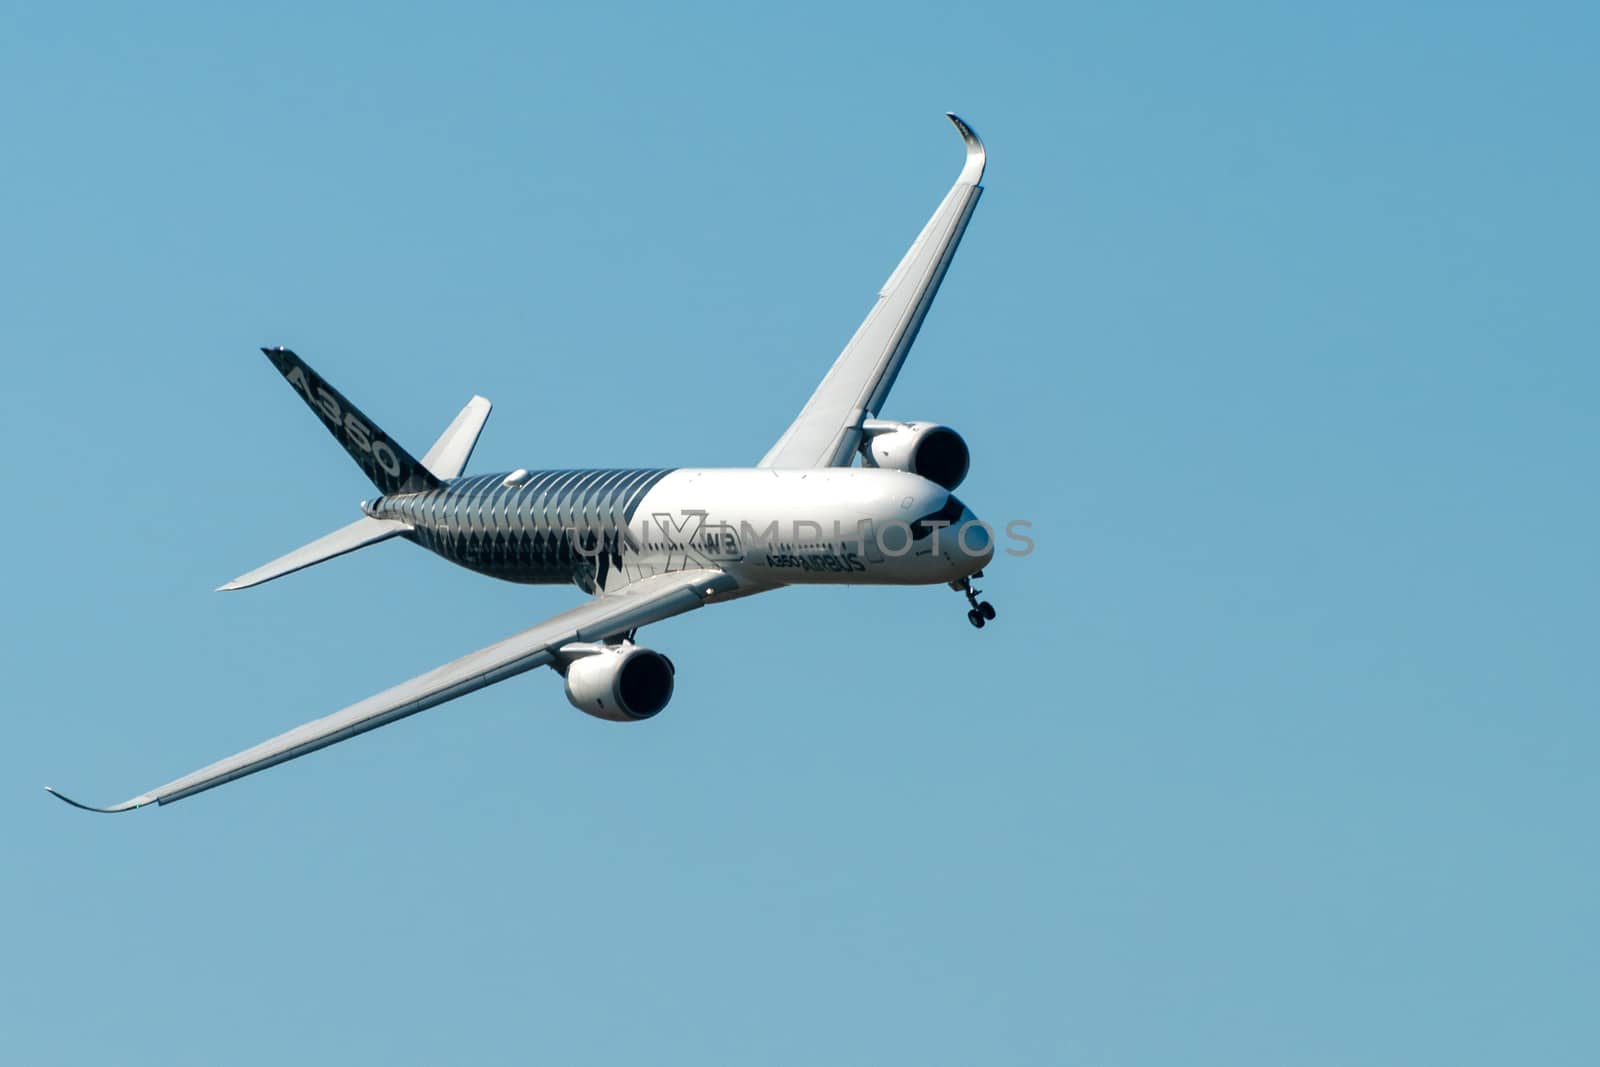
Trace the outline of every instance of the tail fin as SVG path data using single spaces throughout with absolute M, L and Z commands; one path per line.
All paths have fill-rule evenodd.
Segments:
M 299 392 L 372 481 L 385 495 L 430 489 L 460 475 L 492 409 L 489 400 L 474 395 L 419 463 L 386 435 L 296 355 L 286 348 L 266 348 L 262 350 Z M 234 590 L 252 587 L 354 550 L 411 532 L 412 527 L 402 521 L 375 518 L 366 516 L 224 584 L 219 590 Z
M 330 431 L 379 490 L 386 495 L 415 492 L 438 487 L 441 483 L 430 471 L 395 442 L 293 352 L 285 347 L 261 349 L 284 376 L 301 394 L 309 406 L 327 425 Z

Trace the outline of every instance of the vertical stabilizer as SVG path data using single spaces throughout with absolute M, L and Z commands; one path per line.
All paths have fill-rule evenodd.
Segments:
M 438 487 L 439 479 L 386 434 L 292 351 L 284 347 L 261 349 L 322 421 L 383 495 L 416 492 Z

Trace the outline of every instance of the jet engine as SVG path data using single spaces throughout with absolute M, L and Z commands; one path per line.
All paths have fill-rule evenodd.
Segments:
M 567 697 L 577 709 L 597 718 L 620 722 L 640 721 L 656 715 L 667 705 L 673 693 L 675 668 L 666 656 L 642 646 L 627 643 L 587 650 L 567 666 L 565 689 Z
M 955 489 L 967 475 L 970 462 L 970 452 L 963 438 L 951 428 L 937 424 L 922 422 L 895 422 L 884 420 L 868 420 L 862 425 L 865 436 L 861 449 L 865 465 L 914 473 L 948 489 Z

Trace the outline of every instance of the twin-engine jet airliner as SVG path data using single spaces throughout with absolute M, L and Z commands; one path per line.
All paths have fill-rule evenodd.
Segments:
M 955 183 L 879 292 L 877 301 L 796 419 L 755 467 L 730 469 L 528 470 L 469 476 L 462 474 L 491 409 L 484 397 L 474 397 L 419 461 L 291 351 L 283 347 L 262 350 L 379 490 L 356 521 L 222 586 L 225 591 L 248 588 L 385 539 L 402 537 L 468 569 L 516 583 L 576 583 L 591 599 L 532 628 L 119 804 L 94 808 L 49 790 L 70 805 L 107 813 L 176 801 L 422 711 L 540 666 L 560 672 L 571 704 L 597 718 L 622 722 L 649 719 L 665 708 L 674 690 L 674 669 L 667 657 L 634 641 L 639 628 L 707 605 L 796 584 L 948 584 L 967 596 L 969 622 L 980 629 L 996 613 L 971 584 L 993 556 L 992 534 L 953 493 L 968 472 L 969 448 L 955 430 L 933 423 L 892 421 L 878 417 L 980 198 L 986 151 L 971 127 L 952 114 L 967 154 Z

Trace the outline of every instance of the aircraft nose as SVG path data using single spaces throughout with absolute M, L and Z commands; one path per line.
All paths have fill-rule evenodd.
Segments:
M 968 508 L 964 507 L 953 528 L 956 535 L 950 544 L 949 558 L 964 577 L 984 568 L 994 557 L 994 547 L 992 534 L 988 527 Z

